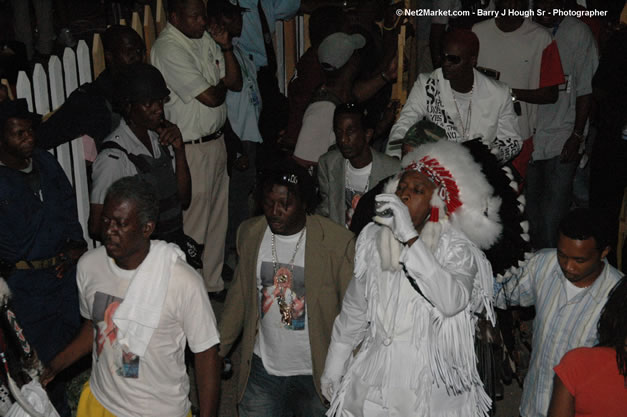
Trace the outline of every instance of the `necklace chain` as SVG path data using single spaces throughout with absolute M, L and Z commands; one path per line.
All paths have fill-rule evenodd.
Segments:
M 290 272 L 293 272 L 294 266 L 294 261 L 302 241 L 306 228 L 304 226 L 300 234 L 293 253 L 290 260 L 288 264 Z M 276 238 L 274 233 L 272 233 L 271 245 L 272 247 L 272 257 L 274 273 L 276 274 L 278 270 L 278 263 L 279 265 L 278 257 L 276 249 Z
M 469 140 L 470 127 L 470 123 L 472 111 L 472 98 L 474 90 L 474 83 L 470 92 L 470 98 L 468 106 L 468 110 L 465 125 L 457 102 L 457 101 L 453 92 L 452 93 L 453 98 L 456 109 L 460 119 L 460 123 L 462 131 L 462 140 Z
M 295 258 L 297 254 L 305 233 L 306 227 L 303 227 L 290 260 L 287 271 L 281 271 L 285 268 L 278 268 L 278 258 L 276 248 L 276 237 L 274 233 L 272 233 L 272 251 L 274 275 L 274 279 L 275 283 L 279 288 L 276 298 L 282 323 L 291 327 L 292 322 L 293 308 L 293 297 L 286 297 L 286 288 L 292 286 L 292 281 Z

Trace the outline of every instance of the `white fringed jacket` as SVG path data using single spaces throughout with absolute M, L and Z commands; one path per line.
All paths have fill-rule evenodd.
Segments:
M 444 221 L 432 254 L 421 237 L 410 247 L 402 247 L 397 241 L 381 236 L 390 230 L 371 222 L 360 234 L 356 248 L 355 273 L 344 298 L 340 315 L 336 318 L 323 376 L 343 374 L 341 385 L 336 391 L 327 415 L 347 417 L 417 416 L 426 417 L 433 416 L 460 417 L 487 416 L 491 403 L 477 372 L 474 346 L 475 312 L 487 311 L 488 317 L 492 318 L 492 270 L 483 253 L 463 234 Z M 385 270 L 381 264 L 391 257 L 400 260 L 395 271 Z M 411 285 L 408 276 L 417 284 L 424 295 L 419 294 Z M 358 351 L 353 357 L 353 351 L 358 347 Z

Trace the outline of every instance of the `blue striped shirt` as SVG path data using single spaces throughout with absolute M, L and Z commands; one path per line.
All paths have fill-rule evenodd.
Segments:
M 554 372 L 553 367 L 557 365 L 564 354 L 575 347 L 592 346 L 597 343 L 597 322 L 609 292 L 623 275 L 605 261 L 603 271 L 590 287 L 584 289 L 569 301 L 566 292 L 567 280 L 558 264 L 556 249 L 545 249 L 538 252 L 520 272 L 518 277 L 507 282 L 497 296 L 497 307 L 502 308 L 512 305 L 528 306 L 535 305 L 536 313 L 533 328 L 532 351 L 528 374 L 525 379 L 519 414 L 524 417 L 546 416 L 552 392 Z

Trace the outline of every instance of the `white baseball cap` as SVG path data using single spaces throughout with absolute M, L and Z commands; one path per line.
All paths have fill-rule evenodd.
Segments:
M 321 43 L 318 48 L 318 55 L 319 61 L 324 69 L 328 71 L 337 70 L 346 64 L 356 50 L 364 47 L 366 43 L 366 39 L 360 34 L 355 34 L 351 35 L 341 32 L 336 32 L 326 37 Z

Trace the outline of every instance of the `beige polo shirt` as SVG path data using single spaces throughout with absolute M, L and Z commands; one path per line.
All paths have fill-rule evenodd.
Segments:
M 170 100 L 165 106 L 166 118 L 177 125 L 181 131 L 185 141 L 190 141 L 215 132 L 222 127 L 226 119 L 227 110 L 225 102 L 217 107 L 209 107 L 194 98 L 210 87 L 217 85 L 221 79 L 225 77 L 225 64 L 223 55 L 218 45 L 206 31 L 201 39 L 190 39 L 172 25 L 168 23 L 155 42 L 150 55 L 152 64 L 160 70 L 164 77 L 168 87 L 171 91 Z

